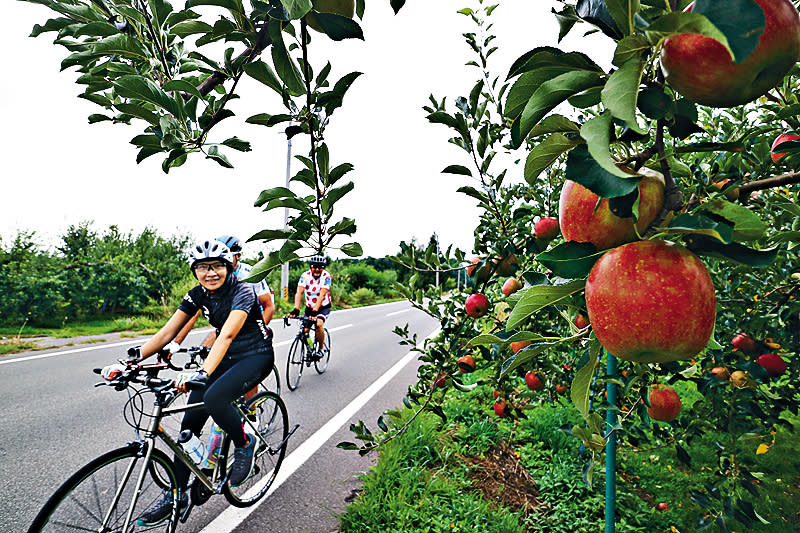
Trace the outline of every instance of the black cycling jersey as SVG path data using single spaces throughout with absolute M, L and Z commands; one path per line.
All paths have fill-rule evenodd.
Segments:
M 247 312 L 247 318 L 241 329 L 230 345 L 226 355 L 232 359 L 239 359 L 272 350 L 271 331 L 264 324 L 259 303 L 252 284 L 241 282 L 236 276 L 229 274 L 221 288 L 212 292 L 198 284 L 187 293 L 180 305 L 179 309 L 192 316 L 200 309 L 211 325 L 216 328 L 218 336 L 222 327 L 232 310 L 243 310 Z

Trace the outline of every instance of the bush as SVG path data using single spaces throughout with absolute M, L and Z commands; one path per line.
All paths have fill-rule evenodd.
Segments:
M 372 302 L 376 300 L 376 295 L 374 291 L 368 288 L 362 288 L 356 289 L 351 295 L 352 302 L 357 305 L 364 305 Z

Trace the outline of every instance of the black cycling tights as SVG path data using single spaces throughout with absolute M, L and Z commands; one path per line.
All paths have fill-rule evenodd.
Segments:
M 189 396 L 188 403 L 205 402 L 205 409 L 197 409 L 189 411 L 185 414 L 180 429 L 191 429 L 195 435 L 199 435 L 209 416 L 230 436 L 235 446 L 240 447 L 245 445 L 246 439 L 239 413 L 231 403 L 237 398 L 254 387 L 267 376 L 273 367 L 274 355 L 271 350 L 269 353 L 250 356 L 236 361 L 225 358 L 210 376 L 206 388 L 199 390 L 193 390 Z M 180 488 L 186 488 L 191 471 L 180 461 L 175 460 L 177 481 Z

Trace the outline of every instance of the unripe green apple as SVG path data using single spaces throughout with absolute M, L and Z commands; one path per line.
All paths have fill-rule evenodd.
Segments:
M 609 209 L 609 199 L 602 199 L 598 207 L 599 197 L 588 189 L 573 181 L 567 180 L 564 184 L 560 195 L 559 206 L 559 218 L 562 235 L 566 241 L 591 242 L 601 250 L 606 250 L 638 239 L 632 217 L 622 218 L 617 216 Z M 664 181 L 662 175 L 643 167 L 639 172 L 643 177 L 639 184 L 639 214 L 636 224 L 639 233 L 643 233 L 661 210 L 664 199 Z
M 585 295 L 589 319 L 598 341 L 611 353 L 621 359 L 637 362 L 665 362 L 691 359 L 705 348 L 714 329 L 716 304 L 714 287 L 709 273 L 700 259 L 686 248 L 669 242 L 649 240 L 630 243 L 610 250 L 595 263 L 587 279 Z
M 671 36 L 664 41 L 661 53 L 661 64 L 667 83 L 688 99 L 700 104 L 715 107 L 728 107 L 741 105 L 754 100 L 778 84 L 800 58 L 800 16 L 790 0 L 754 0 L 764 11 L 766 25 L 755 50 L 740 63 L 735 64 L 728 50 L 717 40 L 697 34 L 687 33 Z M 731 9 L 729 23 L 735 24 L 736 12 Z M 693 9 L 691 4 L 686 10 Z

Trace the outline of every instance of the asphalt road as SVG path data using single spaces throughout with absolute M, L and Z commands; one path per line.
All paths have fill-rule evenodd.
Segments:
M 282 396 L 288 407 L 290 426 L 301 424 L 289 443 L 287 455 L 274 488 L 256 507 L 241 510 L 230 507 L 221 495 L 194 510 L 187 523 L 179 526 L 178 531 L 231 532 L 327 532 L 338 530 L 337 513 L 344 511 L 346 501 L 361 486 L 357 477 L 371 466 L 376 458 L 336 449 L 337 442 L 353 439 L 348 425 L 361 419 L 373 428 L 381 412 L 399 405 L 407 386 L 414 381 L 417 362 L 392 331 L 395 326 L 407 324 L 422 339 L 433 332 L 437 323 L 405 302 L 396 303 L 334 312 L 327 325 L 333 342 L 329 368 L 323 376 L 307 368 L 297 391 L 289 391 L 285 384 L 285 366 L 289 343 L 296 333 L 295 326 L 284 328 L 281 321 L 274 320 L 276 363 L 281 374 Z M 122 408 L 128 395 L 106 387 L 93 387 L 99 381 L 92 369 L 116 361 L 129 346 L 142 343 L 142 338 L 116 342 L 0 357 L 0 480 L 0 532 L 24 532 L 42 504 L 68 476 L 97 455 L 134 439 L 133 430 L 122 420 Z M 187 342 L 199 342 L 205 333 L 197 331 Z

